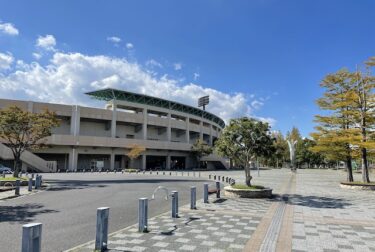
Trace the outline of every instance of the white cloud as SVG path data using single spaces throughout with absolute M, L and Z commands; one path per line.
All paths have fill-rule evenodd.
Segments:
M 199 73 L 195 73 L 194 72 L 193 77 L 195 81 L 199 79 L 198 78 L 200 77 L 200 74 Z
M 177 71 L 182 69 L 182 63 L 174 63 L 174 69 Z
M 43 56 L 39 53 L 34 52 L 33 54 L 32 52 L 32 56 L 37 60 L 38 60 Z
M 135 46 L 131 43 L 127 43 L 126 46 L 127 49 L 133 49 L 134 47 Z
M 100 55 L 90 56 L 79 53 L 69 53 L 55 52 L 47 65 L 42 65 L 36 61 L 29 64 L 20 61 L 17 65 L 17 70 L 0 76 L 0 93 L 2 97 L 37 100 L 47 102 L 70 104 L 77 104 L 89 106 L 103 106 L 102 102 L 95 101 L 86 96 L 84 92 L 110 87 L 154 96 L 176 101 L 196 107 L 198 98 L 204 95 L 210 95 L 210 103 L 206 109 L 226 120 L 237 117 L 253 115 L 249 100 L 245 94 L 241 93 L 228 94 L 217 90 L 190 83 L 185 84 L 178 80 L 171 78 L 166 75 L 158 77 L 150 73 L 141 65 L 129 62 L 125 59 Z M 270 121 L 270 118 L 265 118 Z
M 156 67 L 163 68 L 163 65 L 157 61 L 153 59 L 149 59 L 151 60 L 147 60 L 145 64 L 147 65 L 145 66 L 152 67 Z
M 264 104 L 264 102 L 257 100 L 255 100 L 251 102 L 251 106 L 255 109 L 257 109 L 261 108 Z
M 120 43 L 121 42 L 121 38 L 114 36 L 110 37 L 107 37 L 107 41 L 109 41 L 115 43 Z
M 4 33 L 8 35 L 14 36 L 19 35 L 19 32 L 17 28 L 11 23 L 1 23 L 0 21 L 0 32 Z
M 39 36 L 36 42 L 36 46 L 37 46 L 46 50 L 51 51 L 55 51 L 56 41 L 55 37 L 52 35 L 47 35 L 45 36 Z
M 8 53 L 4 54 L 6 53 L 0 53 L 0 70 L 6 70 L 11 68 L 11 64 L 13 63 L 14 59 L 12 55 L 13 54 Z

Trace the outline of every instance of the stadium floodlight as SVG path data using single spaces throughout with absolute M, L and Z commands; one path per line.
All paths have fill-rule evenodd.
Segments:
M 209 104 L 209 96 L 204 96 L 198 99 L 198 107 L 203 107 L 203 110 L 205 110 L 205 106 Z

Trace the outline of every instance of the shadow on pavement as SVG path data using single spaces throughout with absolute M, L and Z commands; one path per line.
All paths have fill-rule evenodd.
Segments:
M 38 204 L 22 204 L 24 205 L 14 206 L 0 206 L 0 223 L 3 222 L 19 222 L 23 223 L 30 222 L 34 221 L 35 217 L 40 214 L 51 213 L 55 213 L 59 211 L 48 209 L 43 209 L 44 205 Z
M 288 199 L 287 204 L 302 206 L 304 206 L 312 208 L 321 208 L 338 209 L 342 209 L 348 206 L 349 206 L 353 205 L 344 199 L 338 198 L 323 197 L 315 196 L 305 196 L 297 194 L 290 194 L 289 196 L 288 194 Z

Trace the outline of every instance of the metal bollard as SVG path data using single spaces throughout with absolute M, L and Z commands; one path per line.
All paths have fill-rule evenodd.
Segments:
M 183 170 L 181 173 L 182 173 L 182 176 L 184 176 Z
M 218 181 L 216 181 L 216 198 L 220 198 L 220 182 Z
M 160 173 L 157 171 L 156 174 L 157 175 Z
M 169 175 L 172 176 L 172 172 L 169 172 Z
M 22 247 L 21 251 L 24 252 L 40 252 L 41 250 L 41 244 L 42 228 L 42 224 L 40 223 L 32 223 L 24 225 L 23 224 L 22 231 Z
M 211 174 L 209 174 L 209 179 L 211 179 Z
M 32 190 L 32 178 L 29 178 L 28 183 L 28 191 L 31 192 Z
M 220 176 L 217 177 L 220 182 Z
M 226 177 L 226 183 L 228 183 L 228 177 Z
M 2 176 L 4 179 L 5 177 L 5 171 L 3 171 Z
M 190 209 L 196 209 L 196 188 L 197 187 L 193 186 L 191 188 L 191 200 Z
M 225 177 L 223 176 L 222 178 L 222 182 L 224 182 L 225 181 Z
M 104 251 L 107 249 L 108 239 L 108 225 L 109 211 L 109 207 L 102 207 L 97 209 L 97 217 L 96 230 L 95 251 Z
M 178 193 L 177 191 L 173 191 L 171 192 L 172 200 L 172 218 L 178 218 Z
M 214 175 L 213 179 L 216 180 L 216 175 Z
M 163 172 L 163 175 L 165 175 L 165 172 Z
M 34 173 L 32 173 L 32 180 L 34 177 Z
M 34 188 L 37 189 L 38 189 L 39 185 L 39 178 L 38 174 L 35 178 L 35 183 Z
M 175 174 L 177 177 L 178 173 L 177 170 L 176 170 Z
M 187 176 L 189 176 L 189 172 L 187 172 Z
M 205 183 L 204 186 L 204 203 L 209 203 L 208 200 L 208 183 Z
M 18 196 L 20 195 L 20 181 L 18 178 L 15 182 L 15 195 Z
M 138 231 L 141 232 L 147 232 L 148 230 L 148 198 L 139 198 L 138 218 Z
M 201 177 L 201 172 L 199 170 L 199 177 Z

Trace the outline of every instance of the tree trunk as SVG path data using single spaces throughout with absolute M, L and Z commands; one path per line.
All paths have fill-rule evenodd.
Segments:
M 364 183 L 368 183 L 370 182 L 368 168 L 367 156 L 367 152 L 366 148 L 362 148 L 362 176 L 362 180 Z
M 20 158 L 20 155 L 15 155 L 14 158 L 14 171 L 13 176 L 15 177 L 19 177 L 19 172 L 21 171 L 22 165 Z
M 252 178 L 250 174 L 250 168 L 248 164 L 246 164 L 244 169 L 245 171 L 246 185 L 250 187 L 251 185 L 251 180 Z
M 350 156 L 348 156 L 346 161 L 347 173 L 347 182 L 353 182 L 353 178 L 352 165 L 352 160 Z

